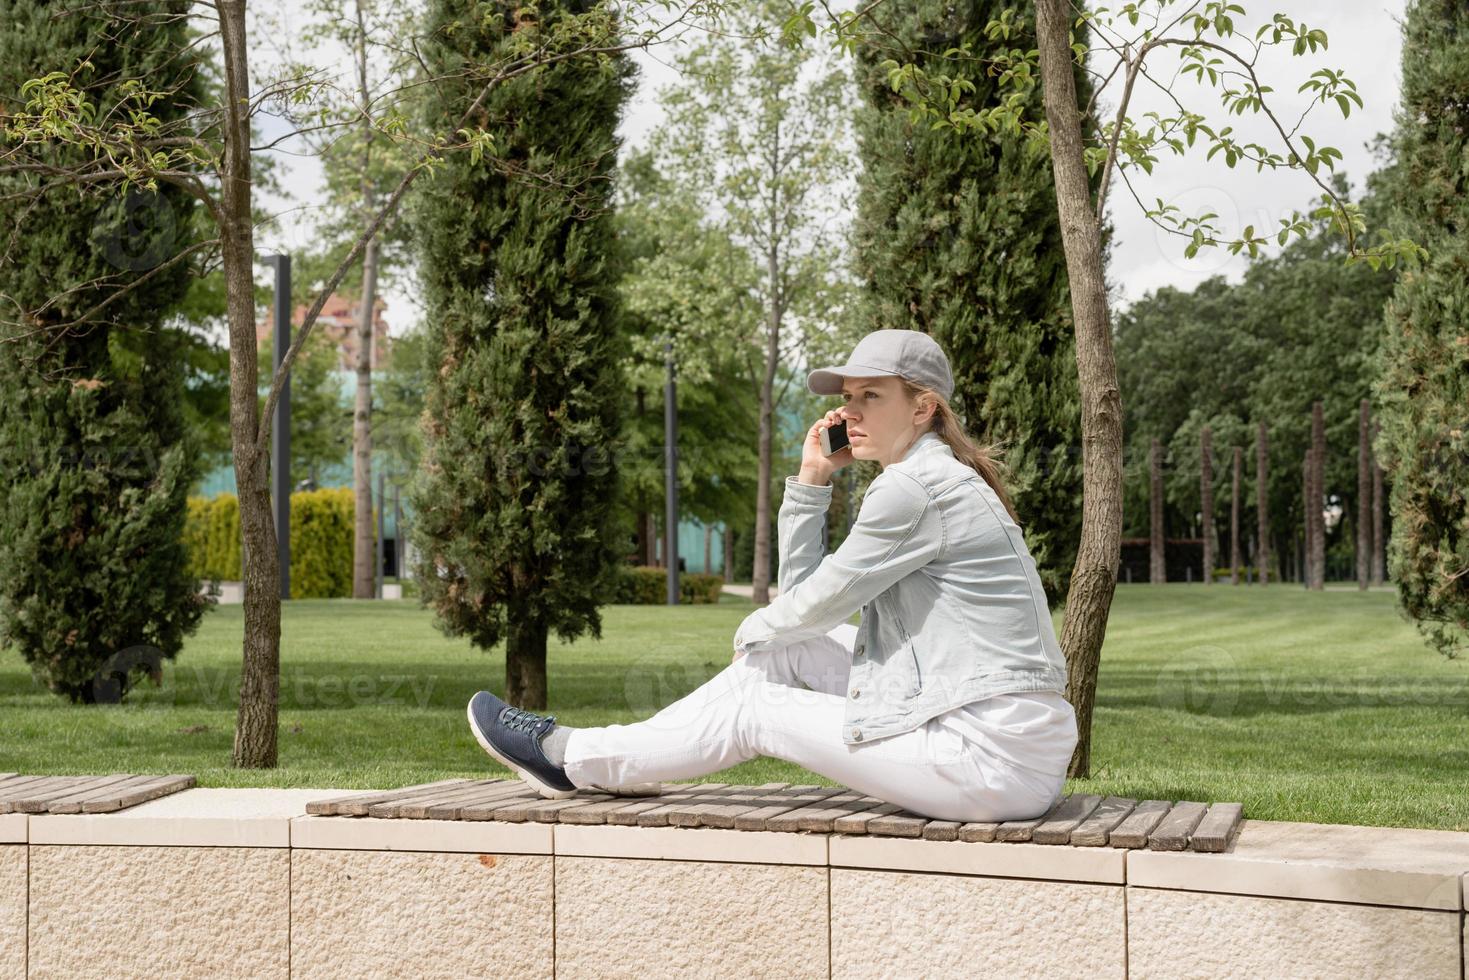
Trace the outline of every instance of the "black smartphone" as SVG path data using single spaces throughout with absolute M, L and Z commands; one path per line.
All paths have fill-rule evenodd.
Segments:
M 845 419 L 839 423 L 821 430 L 820 434 L 824 456 L 830 456 L 849 446 L 850 444 L 847 432 L 847 424 Z

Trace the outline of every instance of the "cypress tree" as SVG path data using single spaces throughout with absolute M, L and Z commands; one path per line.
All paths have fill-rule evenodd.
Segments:
M 618 366 L 627 353 L 617 334 L 616 275 L 606 258 L 611 248 L 610 182 L 618 141 L 614 132 L 631 85 L 631 63 L 619 56 L 572 59 L 518 76 L 493 89 L 476 124 L 495 136 L 490 160 L 475 161 L 468 153 L 450 154 L 421 190 L 408 215 L 419 249 L 426 304 L 431 382 L 426 398 L 424 464 L 410 492 L 423 601 L 435 609 L 440 630 L 486 649 L 506 640 L 506 700 L 531 709 L 546 707 L 546 642 L 550 629 L 566 642 L 586 632 L 601 638 L 600 609 L 626 547 L 617 522 L 617 464 L 612 447 L 628 397 Z M 587 1 L 492 5 L 468 0 L 433 0 L 424 58 L 437 80 L 425 101 L 429 131 L 443 131 L 479 94 L 484 67 L 503 64 L 520 31 L 536 31 L 550 43 L 569 18 L 595 10 Z
M 166 324 L 166 315 L 182 301 L 190 275 L 188 263 L 165 264 L 195 240 L 195 201 L 176 188 L 60 191 L 29 197 L 25 178 L 13 174 L 0 176 L 0 451 L 7 486 L 0 507 L 0 645 L 18 647 L 38 681 L 75 702 L 120 700 L 145 671 L 157 682 L 161 660 L 175 658 L 185 636 L 195 630 L 206 603 L 190 573 L 183 535 L 189 489 L 198 477 L 198 450 L 184 418 L 182 351 L 188 340 Z M 187 3 L 94 4 L 68 12 L 38 0 L 0 0 L 0 118 L 24 105 L 23 82 L 55 70 L 75 71 L 76 84 L 94 103 L 98 119 L 126 111 L 126 87 L 132 79 L 164 94 L 149 109 L 164 122 L 180 118 L 203 86 L 188 50 Z M 51 151 L 59 167 L 79 163 L 82 152 L 57 145 Z
M 855 119 L 863 170 L 859 178 L 855 242 L 869 329 L 909 327 L 930 332 L 949 354 L 955 378 L 955 407 L 977 439 L 1002 445 L 1011 493 L 1040 576 L 1053 602 L 1064 601 L 1080 537 L 1082 472 L 1079 385 L 1064 256 L 1049 158 L 1029 152 L 1022 138 L 930 131 L 928 121 L 910 122 L 907 103 L 890 88 L 879 65 L 888 56 L 911 61 L 930 72 L 965 78 L 976 86 L 967 103 L 979 107 L 1001 99 L 997 80 L 986 75 L 986 58 L 1008 46 L 985 37 L 986 23 L 1012 4 L 998 0 L 892 0 L 877 12 L 887 34 L 858 48 L 858 82 L 865 100 Z M 971 60 L 942 60 L 943 51 L 969 41 Z M 1045 117 L 1038 86 L 1025 113 L 1032 118 Z M 1078 68 L 1078 96 L 1085 101 L 1092 87 Z M 913 50 L 899 56 L 892 51 L 899 42 Z M 1033 22 L 1033 3 L 1020 6 Z
M 1463 161 L 1469 156 L 1469 10 L 1455 0 L 1414 0 L 1404 15 L 1402 85 L 1395 137 L 1400 180 L 1396 181 L 1389 233 L 1409 235 L 1428 250 L 1429 258 L 1419 267 L 1402 270 L 1387 309 L 1377 401 L 1381 430 L 1375 450 L 1383 467 L 1391 476 L 1389 504 L 1393 521 L 1387 562 L 1403 610 L 1439 652 L 1453 658 L 1469 648 L 1469 456 L 1469 351 L 1464 324 L 1469 321 L 1469 188 Z

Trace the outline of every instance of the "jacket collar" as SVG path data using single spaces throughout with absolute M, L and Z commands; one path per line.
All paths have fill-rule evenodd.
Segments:
M 930 430 L 919 436 L 908 448 L 900 461 L 904 461 L 920 453 L 939 450 L 952 454 L 952 449 L 934 432 Z

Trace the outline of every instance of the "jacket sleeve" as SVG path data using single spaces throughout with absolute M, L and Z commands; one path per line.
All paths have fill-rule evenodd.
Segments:
M 787 591 L 784 587 L 773 602 L 748 614 L 735 633 L 734 648 L 737 653 L 755 652 L 821 635 L 848 620 L 854 613 L 899 580 L 936 558 L 944 545 L 942 518 L 923 485 L 906 474 L 887 470 L 870 483 L 855 523 L 843 543 Z
M 824 556 L 822 532 L 833 493 L 832 484 L 814 485 L 801 483 L 795 476 L 787 477 L 777 523 L 779 564 L 778 571 L 778 593 L 788 592 L 812 572 Z

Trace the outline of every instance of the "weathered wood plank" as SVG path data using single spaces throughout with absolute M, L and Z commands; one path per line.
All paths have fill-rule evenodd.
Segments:
M 863 794 L 849 791 L 836 794 L 766 818 L 765 830 L 777 832 L 791 832 L 804 831 L 829 832 L 833 821 L 838 817 L 870 808 L 877 803 L 866 803 Z
M 637 813 L 635 825 L 645 827 L 668 826 L 672 824 L 672 820 L 675 815 L 688 813 L 697 805 L 723 802 L 724 792 L 730 788 L 723 785 L 701 792 L 696 792 L 683 798 Z
M 1110 832 L 1108 843 L 1110 847 L 1139 848 L 1146 847 L 1149 833 L 1166 815 L 1173 805 L 1169 800 L 1146 800 L 1137 804 L 1129 815 Z
M 192 774 L 159 776 L 153 783 L 143 783 L 120 790 L 118 794 L 109 797 L 84 801 L 82 805 L 82 813 L 106 813 L 128 808 L 170 794 L 194 787 L 198 779 Z
M 515 797 L 533 795 L 531 789 L 518 779 L 498 781 L 494 784 L 470 795 L 412 805 L 409 810 L 416 813 L 418 807 L 422 807 L 425 819 L 461 819 L 464 810 Z
M 1216 803 L 1210 806 L 1207 812 L 1190 836 L 1190 848 L 1195 851 L 1210 852 L 1225 852 L 1242 824 L 1242 804 L 1237 802 L 1231 803 Z
M 998 822 L 969 822 L 961 825 L 957 836 L 960 841 L 972 843 L 977 842 L 993 842 L 1000 825 Z
M 923 827 L 922 838 L 926 840 L 943 841 L 957 841 L 961 825 L 957 822 L 937 820 L 931 820 Z
M 890 814 L 879 815 L 866 823 L 866 834 L 878 836 L 891 836 L 909 838 L 920 838 L 924 828 L 931 819 L 901 809 Z
M 306 811 L 308 815 L 327 815 L 366 816 L 366 806 L 374 803 L 395 799 L 419 790 L 438 788 L 463 783 L 464 779 L 460 778 L 413 785 L 385 791 L 364 791 L 307 802 Z
M 421 790 L 399 794 L 390 799 L 366 805 L 364 816 L 377 817 L 389 815 L 390 811 L 397 812 L 393 808 L 440 797 L 447 793 L 456 793 L 482 784 L 481 780 L 462 779 L 453 784 L 438 788 Z
M 562 813 L 559 822 L 578 825 L 603 825 L 607 823 L 607 816 L 609 812 L 633 805 L 648 803 L 650 798 L 618 796 L 606 801 L 595 803 Z
M 469 805 L 510 796 L 525 785 L 518 780 L 497 780 L 473 780 L 458 788 L 446 787 L 441 791 L 436 791 L 399 800 L 386 801 L 368 806 L 366 815 L 370 817 L 412 819 L 427 819 L 430 808 L 452 804 Z
M 28 783 L 12 785 L 0 798 L 0 814 L 15 812 L 19 812 L 19 807 L 25 802 L 50 794 L 62 795 L 79 787 L 79 782 L 86 777 L 68 776 L 52 776 L 48 777 L 37 777 Z
M 676 802 L 685 802 L 707 791 L 719 788 L 723 788 L 725 784 L 710 784 L 706 786 L 693 784 L 678 784 L 679 788 L 672 791 L 666 791 L 661 797 L 641 799 L 629 805 L 605 811 L 605 823 L 618 826 L 637 826 L 639 816 L 651 810 Z
M 13 772 L 0 772 L 0 782 L 3 782 L 5 780 L 19 775 L 19 773 Z
M 1160 821 L 1149 835 L 1148 850 L 1179 851 L 1187 848 L 1189 836 L 1203 817 L 1207 809 L 1207 804 L 1193 801 L 1180 801 L 1175 803 L 1167 815 Z
M 734 827 L 734 818 L 739 814 L 749 812 L 779 800 L 781 792 L 789 785 L 785 783 L 770 783 L 758 786 L 731 786 L 716 801 L 692 804 L 688 809 L 669 814 L 669 825 L 683 827 L 712 827 L 726 829 Z
M 125 778 L 89 788 L 82 789 L 71 794 L 51 799 L 45 812 L 53 814 L 74 814 L 82 812 L 82 804 L 88 800 L 102 798 L 110 794 L 119 793 L 159 778 L 155 775 L 128 774 Z
M 580 793 L 577 796 L 559 800 L 544 800 L 526 808 L 526 819 L 533 822 L 554 823 L 558 821 L 563 813 L 581 807 L 611 800 L 615 798 L 612 794 L 600 793 L 596 794 Z
M 743 831 L 760 831 L 765 829 L 769 820 L 782 814 L 801 809 L 836 796 L 842 792 L 841 788 L 810 786 L 790 787 L 787 791 L 781 793 L 776 801 L 738 815 L 734 819 L 734 828 Z M 800 792 L 790 792 L 796 788 Z
M 16 812 L 37 813 L 59 812 L 53 807 L 78 798 L 101 798 L 119 793 L 124 786 L 136 785 L 141 777 L 135 774 L 115 773 L 106 776 L 88 777 L 77 783 L 69 790 L 52 791 L 16 802 Z
M 899 805 L 888 803 L 882 803 L 867 810 L 840 817 L 833 821 L 833 832 L 841 834 L 854 835 L 867 834 L 867 825 L 873 820 L 882 816 L 898 813 L 903 810 Z
M 1027 842 L 1031 841 L 1034 830 L 1048 819 L 1066 804 L 1071 794 L 1065 794 L 1045 813 L 1033 818 L 1001 822 L 996 831 L 995 840 L 1007 842 Z
M 1103 796 L 1095 794 L 1074 794 L 1069 796 L 1040 824 L 1032 832 L 1032 842 L 1039 844 L 1064 844 L 1068 843 L 1071 832 L 1091 814 L 1101 802 Z
M 1073 846 L 1106 846 L 1110 833 L 1131 813 L 1139 802 L 1134 799 L 1109 796 L 1102 800 L 1095 810 L 1071 832 L 1069 843 Z

